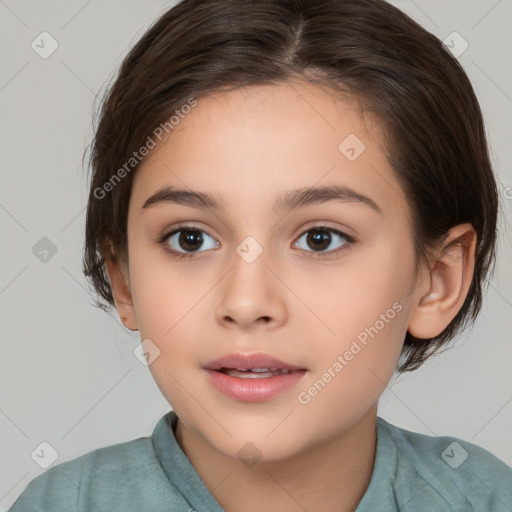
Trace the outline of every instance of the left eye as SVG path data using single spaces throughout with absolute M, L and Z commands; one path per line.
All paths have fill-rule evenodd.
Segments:
M 332 233 L 334 237 L 345 241 L 338 245 L 338 248 L 346 245 L 353 241 L 351 237 L 340 231 L 331 228 L 323 227 L 316 227 L 308 230 L 299 237 L 298 241 L 305 237 L 307 245 L 314 248 L 314 253 L 323 252 L 331 245 L 333 238 Z M 335 250 L 330 250 L 329 253 L 338 252 Z
M 205 250 L 217 248 L 219 244 L 209 233 L 201 229 L 181 226 L 164 235 L 159 241 L 165 248 L 169 252 L 173 255 L 179 257 L 193 257 L 198 252 L 205 252 L 203 251 L 198 251 L 204 243 L 205 237 L 211 239 L 210 246 L 205 248 Z M 298 239 L 297 245 L 305 237 L 306 244 L 314 249 L 312 253 L 320 253 L 320 257 L 324 252 L 331 253 L 335 253 L 345 246 L 350 244 L 353 240 L 350 236 L 338 230 L 322 226 L 318 226 L 305 231 Z M 338 250 L 325 251 L 332 244 L 333 236 L 342 242 L 338 246 Z M 178 248 L 172 248 L 172 243 L 177 244 Z M 300 249 L 308 251 L 308 248 L 299 247 Z

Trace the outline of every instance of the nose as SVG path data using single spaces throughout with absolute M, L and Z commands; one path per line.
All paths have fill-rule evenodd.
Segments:
M 285 297 L 286 287 L 276 275 L 275 269 L 271 270 L 267 265 L 267 259 L 264 252 L 254 262 L 247 262 L 237 254 L 233 259 L 233 266 L 221 284 L 219 299 L 216 309 L 216 320 L 225 327 L 251 330 L 255 328 L 275 329 L 285 322 L 287 312 L 285 304 Z

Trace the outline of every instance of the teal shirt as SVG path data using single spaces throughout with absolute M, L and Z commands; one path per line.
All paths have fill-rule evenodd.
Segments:
M 158 421 L 151 436 L 101 448 L 74 459 L 54 466 L 32 480 L 8 512 L 129 512 L 133 511 L 142 512 L 223 512 L 222 508 L 210 492 L 175 439 L 174 430 L 178 418 L 174 411 L 170 411 Z M 464 512 L 512 512 L 512 468 L 481 447 L 452 437 L 433 437 L 404 430 L 377 416 L 377 447 L 375 464 L 370 483 L 355 512 Z

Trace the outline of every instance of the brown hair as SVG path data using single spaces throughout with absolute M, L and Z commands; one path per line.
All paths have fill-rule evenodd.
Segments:
M 93 141 L 90 161 L 92 176 L 87 210 L 83 270 L 101 300 L 96 305 L 106 310 L 115 305 L 104 258 L 113 249 L 120 260 L 127 261 L 127 214 L 136 161 L 131 172 L 118 173 L 159 125 L 165 122 L 191 98 L 248 85 L 275 84 L 300 77 L 359 100 L 379 117 L 386 139 L 387 157 L 399 180 L 412 210 L 412 234 L 418 262 L 426 259 L 429 250 L 454 225 L 470 222 L 478 233 L 474 276 L 465 302 L 453 320 L 439 336 L 431 339 L 418 339 L 406 333 L 399 372 L 414 370 L 478 316 L 482 303 L 482 287 L 494 270 L 498 204 L 497 188 L 489 157 L 482 113 L 470 81 L 458 62 L 438 39 L 396 8 L 381 0 L 183 0 L 158 18 L 124 59 L 114 83 L 106 92 L 101 105 L 100 118 Z

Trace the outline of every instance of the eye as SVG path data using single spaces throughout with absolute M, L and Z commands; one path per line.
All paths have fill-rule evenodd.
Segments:
M 205 240 L 210 239 L 214 242 L 207 245 L 206 250 L 220 247 L 219 244 L 206 230 L 195 227 L 182 225 L 163 235 L 158 242 L 173 256 L 181 258 L 190 258 L 203 251 L 198 251 L 203 245 Z M 324 226 L 316 226 L 302 233 L 298 240 L 297 245 L 305 237 L 306 244 L 313 248 L 313 251 L 298 247 L 309 252 L 313 252 L 313 258 L 323 257 L 325 253 L 331 255 L 339 252 L 350 245 L 354 240 L 352 237 L 338 230 Z M 325 251 L 332 243 L 333 239 L 343 242 L 338 245 L 338 249 Z
M 185 226 L 180 226 L 170 232 L 165 234 L 159 241 L 171 255 L 182 258 L 193 257 L 199 248 L 204 244 L 205 238 L 209 238 L 214 240 L 207 249 L 218 247 L 219 243 L 215 241 L 209 233 L 202 229 Z M 183 252 L 179 249 L 181 248 L 185 251 Z M 171 248 L 173 244 L 175 248 Z
M 338 230 L 324 226 L 316 226 L 306 231 L 299 237 L 298 242 L 305 237 L 305 242 L 308 246 L 313 248 L 314 257 L 322 257 L 326 249 L 332 244 L 333 240 L 341 241 L 337 250 L 331 250 L 326 252 L 329 254 L 338 253 L 355 240 L 348 235 Z

